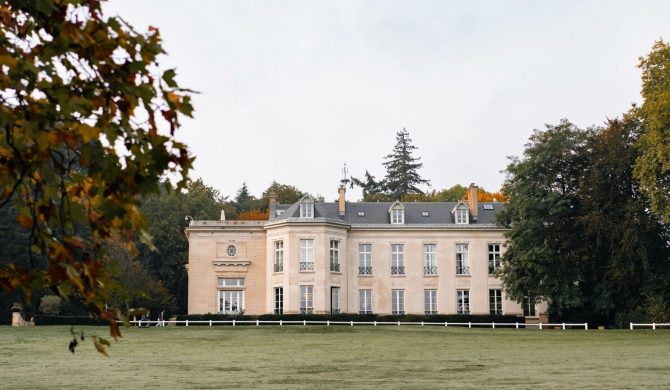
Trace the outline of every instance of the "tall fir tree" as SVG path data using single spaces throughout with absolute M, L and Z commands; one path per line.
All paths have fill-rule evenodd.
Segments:
M 400 199 L 409 194 L 424 194 L 419 185 L 430 185 L 429 180 L 425 180 L 419 175 L 418 170 L 424 165 L 419 162 L 420 158 L 412 156 L 417 147 L 412 145 L 412 141 L 407 130 L 404 127 L 402 131 L 397 132 L 396 137 L 396 143 L 391 154 L 387 155 L 383 164 L 387 171 L 387 173 L 383 181 L 383 187 L 387 195 L 394 199 Z

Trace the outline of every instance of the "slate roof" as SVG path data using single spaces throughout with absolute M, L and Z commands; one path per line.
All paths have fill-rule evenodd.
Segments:
M 339 207 L 337 202 L 315 202 L 315 218 L 324 218 L 334 220 L 338 220 L 351 225 L 390 225 L 389 209 L 394 202 L 346 202 L 346 212 L 344 216 L 339 216 Z M 451 211 L 460 202 L 408 202 L 402 204 L 404 208 L 404 225 L 455 225 L 455 221 Z M 495 224 L 495 215 L 505 208 L 505 203 L 493 202 L 494 203 L 478 202 L 478 216 L 477 221 L 471 221 L 470 225 L 488 225 Z M 299 218 L 299 202 L 291 205 L 283 204 L 273 205 L 270 209 L 270 222 Z M 277 215 L 276 210 L 285 210 L 281 215 Z M 491 210 L 485 209 L 483 205 L 491 205 Z M 427 211 L 429 216 L 423 216 L 422 211 Z M 363 212 L 364 216 L 359 216 L 358 211 Z

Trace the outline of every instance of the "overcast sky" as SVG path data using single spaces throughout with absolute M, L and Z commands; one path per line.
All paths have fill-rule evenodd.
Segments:
M 253 194 L 258 195 L 274 180 L 335 200 L 344 162 L 354 176 L 362 176 L 366 168 L 378 177 L 384 176 L 383 157 L 393 149 L 396 131 L 407 127 L 424 165 L 420 172 L 437 189 L 474 182 L 492 192 L 501 186 L 508 155 L 519 155 L 532 130 L 565 118 L 585 127 L 618 116 L 641 98 L 638 58 L 648 53 L 655 39 L 670 39 L 670 1 L 360 1 L 221 1 L 111 0 L 105 7 L 107 14 L 119 14 L 142 32 L 150 25 L 160 28 L 168 54 L 160 65 L 177 68 L 179 84 L 202 92 L 194 98 L 195 119 L 186 121 L 177 136 L 188 144 L 196 159 L 193 178 L 200 177 L 226 195 L 233 195 L 245 180 Z M 360 198 L 360 191 L 349 191 L 348 199 Z

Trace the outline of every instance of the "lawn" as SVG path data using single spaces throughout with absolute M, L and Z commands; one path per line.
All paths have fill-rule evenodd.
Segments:
M 123 339 L 111 345 L 109 358 L 98 354 L 88 339 L 73 356 L 68 350 L 69 328 L 61 326 L 14 328 L 3 326 L 0 330 L 0 388 L 106 388 L 137 389 L 157 387 L 170 388 L 397 388 L 410 389 L 439 388 L 667 388 L 670 384 L 670 330 L 626 330 L 547 330 L 475 329 L 409 326 L 365 327 L 330 326 L 203 327 L 123 328 Z M 83 327 L 84 332 L 105 336 L 107 329 L 99 327 Z

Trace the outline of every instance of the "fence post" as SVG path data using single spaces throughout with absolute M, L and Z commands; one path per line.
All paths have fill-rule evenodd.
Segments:
M 495 329 L 495 322 L 492 322 L 492 329 Z
M 353 327 L 354 326 L 354 322 L 352 321 L 350 321 L 350 325 Z
M 303 326 L 306 326 L 306 320 L 303 320 Z
M 256 326 L 259 326 L 259 321 L 257 318 L 256 322 Z
M 374 323 L 374 326 L 377 326 L 377 321 L 375 319 Z
M 516 329 L 519 329 L 519 324 L 520 323 L 516 322 Z
M 586 330 L 588 330 L 588 323 L 586 322 L 584 323 L 585 329 Z
M 471 328 L 471 322 L 468 322 L 468 327 Z
M 629 324 L 630 330 L 633 330 L 634 327 L 632 322 L 630 322 L 630 326 Z
M 656 324 L 654 323 L 652 323 L 652 329 L 655 330 L 656 328 Z
M 232 324 L 233 327 L 236 326 L 236 321 L 234 318 Z
M 186 323 L 186 327 L 190 326 L 189 325 L 189 321 L 187 318 L 185 325 Z
M 209 323 L 210 328 L 212 325 L 212 321 L 210 318 Z
M 397 326 L 400 326 L 400 321 L 398 321 Z
M 445 327 L 448 327 L 448 322 L 445 321 Z
M 280 319 L 279 324 L 281 327 L 283 324 L 283 320 Z
M 542 330 L 542 324 L 540 321 L 539 326 L 539 330 Z
M 424 326 L 424 321 L 422 321 L 421 324 L 421 326 Z
M 330 326 L 330 322 L 331 321 L 327 320 L 327 326 Z
M 566 328 L 566 327 L 565 323 L 562 323 L 562 330 L 565 330 Z

